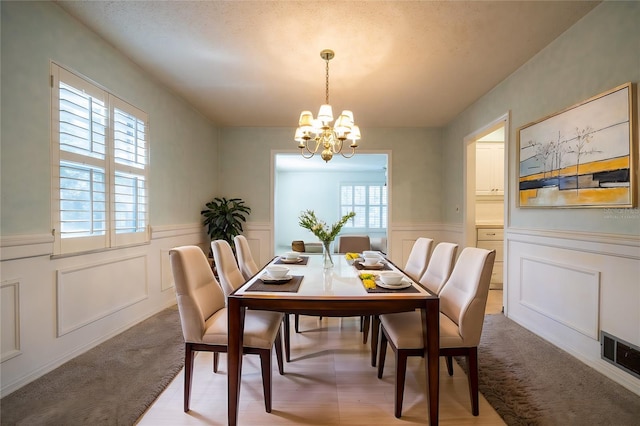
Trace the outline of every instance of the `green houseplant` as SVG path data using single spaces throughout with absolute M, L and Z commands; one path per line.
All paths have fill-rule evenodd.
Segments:
M 227 241 L 233 249 L 234 245 L 233 241 L 234 237 L 241 234 L 243 230 L 242 223 L 246 221 L 246 217 L 251 213 L 251 208 L 245 205 L 245 202 L 239 198 L 233 198 L 229 199 L 216 197 L 214 200 L 206 204 L 206 209 L 201 211 L 201 214 L 204 218 L 204 224 L 212 241 L 221 239 Z

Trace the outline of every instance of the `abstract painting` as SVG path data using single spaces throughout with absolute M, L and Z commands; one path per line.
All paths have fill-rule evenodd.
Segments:
M 519 189 L 518 206 L 523 207 L 579 207 L 630 208 L 636 205 L 636 190 L 635 151 L 637 143 L 634 126 L 635 86 L 631 83 L 626 83 L 565 110 L 519 128 L 517 132 L 519 175 Z

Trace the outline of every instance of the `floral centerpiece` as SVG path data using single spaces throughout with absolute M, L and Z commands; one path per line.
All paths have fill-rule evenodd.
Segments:
M 348 220 L 355 216 L 355 212 L 351 212 L 343 216 L 340 220 L 329 227 L 324 221 L 318 219 L 313 210 L 304 210 L 299 217 L 299 225 L 304 228 L 312 232 L 323 244 L 324 264 L 325 268 L 333 267 L 333 262 L 331 258 L 331 253 L 330 246 Z

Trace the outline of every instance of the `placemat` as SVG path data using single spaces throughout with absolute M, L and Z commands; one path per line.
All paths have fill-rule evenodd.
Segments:
M 364 265 L 361 263 L 357 261 L 356 260 L 353 264 L 353 266 L 358 270 L 368 270 L 375 271 L 392 270 L 392 269 L 389 265 L 385 263 L 383 267 L 374 269 L 373 268 L 369 269 Z
M 368 293 L 420 293 L 420 291 L 412 286 L 406 288 L 400 289 L 389 289 L 377 286 L 376 287 L 376 288 L 371 289 L 367 289 L 365 288 Z
M 293 265 L 307 265 L 309 258 L 308 256 L 299 256 L 303 259 L 301 261 L 293 263 L 285 262 L 281 259 L 283 258 L 278 258 L 274 263 L 274 264 Z
M 281 284 L 270 284 L 264 283 L 261 279 L 257 279 L 246 291 L 253 291 L 276 292 L 297 292 L 301 283 L 303 276 L 299 275 L 295 275 L 289 282 Z

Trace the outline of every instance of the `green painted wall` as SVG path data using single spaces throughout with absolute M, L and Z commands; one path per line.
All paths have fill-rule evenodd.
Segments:
M 417 128 L 370 128 L 365 130 L 360 145 L 361 150 L 369 152 L 391 151 L 391 174 L 390 179 L 392 195 L 392 219 L 394 224 L 423 223 L 438 222 L 442 221 L 440 203 L 443 185 L 441 177 L 443 172 L 441 134 L 440 129 Z M 221 130 L 220 139 L 220 181 L 221 195 L 241 197 L 252 207 L 251 221 L 260 222 L 269 222 L 271 201 L 271 150 L 297 152 L 296 143 L 292 140 L 295 128 L 226 128 Z M 308 161 L 322 161 L 319 157 Z M 293 123 L 297 119 L 292 117 Z
M 511 112 L 511 128 L 509 132 L 509 193 L 509 225 L 517 228 L 552 229 L 631 235 L 640 234 L 640 214 L 638 210 L 582 209 L 522 209 L 516 207 L 517 194 L 516 187 L 516 132 L 518 128 L 629 81 L 638 83 L 640 79 L 640 2 L 606 2 L 601 4 L 491 91 L 461 114 L 444 129 L 443 162 L 448 165 L 444 171 L 443 216 L 448 223 L 460 223 L 463 216 L 455 214 L 455 205 L 463 205 L 463 138 L 481 128 L 506 112 Z M 639 116 L 636 102 L 636 119 Z
M 120 53 L 66 13 L 53 2 L 2 2 L 1 6 L 1 165 L 1 181 L 0 232 L 3 236 L 49 233 L 51 228 L 50 205 L 50 94 L 49 77 L 50 61 L 54 61 L 87 77 L 149 114 L 151 167 L 150 172 L 150 225 L 191 224 L 200 221 L 200 209 L 217 191 L 217 144 L 218 132 L 215 126 L 189 105 L 165 89 Z

